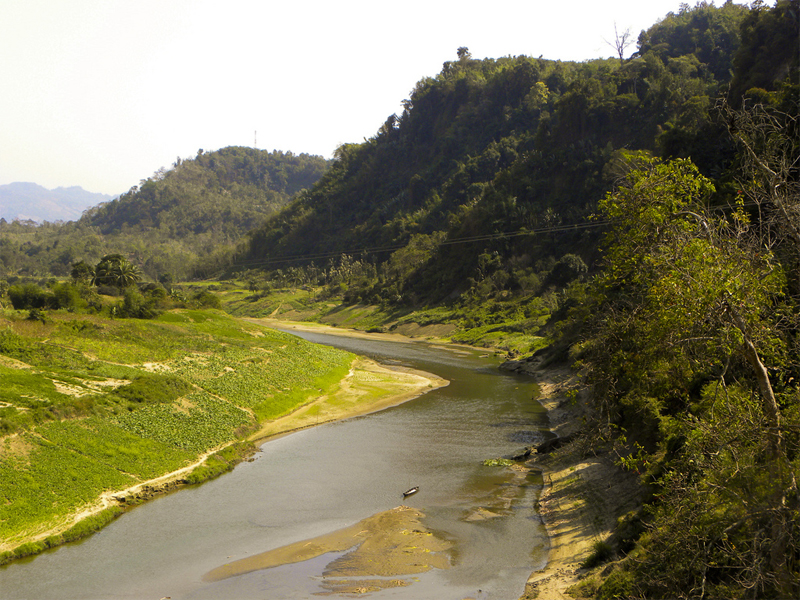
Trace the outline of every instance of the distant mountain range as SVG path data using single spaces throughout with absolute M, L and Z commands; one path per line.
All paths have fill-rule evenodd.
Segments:
M 35 183 L 25 182 L 16 182 L 0 186 L 0 218 L 11 221 L 16 219 L 40 222 L 70 221 L 79 219 L 85 209 L 111 200 L 114 196 L 89 192 L 78 186 L 68 187 L 59 187 L 53 190 L 49 190 Z

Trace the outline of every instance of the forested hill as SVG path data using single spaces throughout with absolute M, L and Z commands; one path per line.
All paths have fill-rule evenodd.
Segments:
M 318 265 L 337 253 L 347 253 L 364 263 L 388 265 L 386 284 L 364 283 L 362 297 L 371 301 L 393 297 L 430 302 L 460 294 L 494 276 L 490 287 L 500 292 L 519 289 L 523 279 L 547 272 L 568 253 L 591 265 L 595 257 L 596 230 L 587 227 L 599 201 L 622 173 L 618 167 L 626 152 L 643 151 L 662 157 L 690 157 L 705 175 L 722 178 L 734 157 L 734 143 L 715 107 L 724 96 L 737 108 L 745 98 L 777 104 L 786 103 L 793 93 L 783 87 L 787 73 L 797 65 L 796 2 L 781 2 L 776 9 L 750 8 L 728 2 L 719 8 L 705 2 L 669 15 L 640 35 L 634 57 L 571 63 L 522 56 L 477 60 L 465 48 L 434 77 L 421 79 L 405 101 L 403 114 L 390 116 L 369 141 L 339 147 L 332 167 L 318 184 L 252 234 L 237 262 L 240 267 L 285 268 L 315 258 Z M 557 231 L 570 226 L 579 227 L 569 232 Z
M 228 147 L 212 152 L 199 151 L 194 159 L 177 159 L 170 169 L 163 168 L 118 198 L 87 210 L 80 220 L 61 225 L 51 224 L 36 227 L 18 223 L 0 224 L 0 261 L 8 274 L 33 275 L 68 275 L 72 264 L 81 260 L 94 264 L 106 253 L 121 253 L 129 257 L 149 277 L 155 279 L 165 275 L 178 279 L 218 272 L 220 264 L 227 264 L 234 247 L 246 232 L 262 223 L 264 219 L 284 207 L 299 190 L 312 187 L 328 167 L 328 161 L 322 157 L 241 147 Z
M 341 147 L 324 178 L 251 235 L 235 263 L 240 269 L 271 268 L 273 273 L 247 273 L 257 291 L 257 277 L 295 287 L 302 282 L 326 285 L 326 293 L 343 295 L 346 302 L 378 305 L 386 329 L 446 322 L 453 326 L 455 341 L 496 345 L 534 355 L 516 363 L 517 368 L 567 362 L 581 382 L 564 394 L 561 406 L 576 406 L 584 383 L 593 391 L 577 435 L 558 450 L 581 462 L 600 457 L 638 475 L 645 505 L 620 516 L 612 535 L 596 543 L 569 595 L 602 598 L 800 598 L 800 188 L 800 86 L 798 82 L 799 0 L 780 0 L 773 6 L 700 3 L 669 15 L 641 34 L 633 58 L 568 63 L 524 57 L 474 60 L 465 47 L 436 76 L 418 82 L 400 115 L 391 115 L 370 140 Z M 360 306 L 326 313 L 333 323 L 369 322 L 375 314 Z
M 228 241 L 237 239 L 246 231 L 256 226 L 267 216 L 281 209 L 295 193 L 314 184 L 326 170 L 328 163 L 321 157 L 276 151 L 270 152 L 244 147 L 228 147 L 208 154 L 200 150 L 194 159 L 186 160 L 177 159 L 171 170 L 162 169 L 118 198 L 87 212 L 82 219 L 83 223 L 97 228 L 105 235 L 125 228 L 145 230 L 160 229 L 167 237 L 176 238 L 208 231 L 225 234 Z

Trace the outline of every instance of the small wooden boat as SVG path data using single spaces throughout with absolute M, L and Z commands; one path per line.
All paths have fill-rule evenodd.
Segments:
M 420 487 L 416 486 L 411 488 L 403 493 L 403 497 L 404 499 L 418 492 Z

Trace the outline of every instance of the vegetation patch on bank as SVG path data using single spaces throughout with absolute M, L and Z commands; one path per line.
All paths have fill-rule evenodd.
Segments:
M 349 353 L 309 343 L 292 336 L 212 310 L 187 310 L 166 313 L 156 320 L 111 319 L 53 311 L 45 323 L 30 321 L 20 311 L 5 311 L 0 319 L 0 369 L 4 384 L 0 414 L 0 546 L 4 561 L 39 551 L 93 528 L 86 525 L 71 527 L 72 518 L 100 497 L 183 469 L 215 449 L 222 448 L 179 479 L 185 483 L 196 483 L 232 468 L 252 448 L 248 443 L 232 444 L 255 430 L 258 422 L 285 414 L 336 386 L 349 369 L 354 357 Z

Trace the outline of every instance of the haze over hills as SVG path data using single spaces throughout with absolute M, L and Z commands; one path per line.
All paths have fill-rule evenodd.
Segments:
M 0 217 L 10 221 L 17 219 L 22 221 L 31 220 L 39 223 L 44 222 L 69 221 L 78 220 L 86 209 L 110 200 L 114 197 L 106 194 L 90 192 L 78 186 L 64 187 L 49 190 L 38 184 L 29 182 L 15 182 L 10 184 L 0 185 Z

